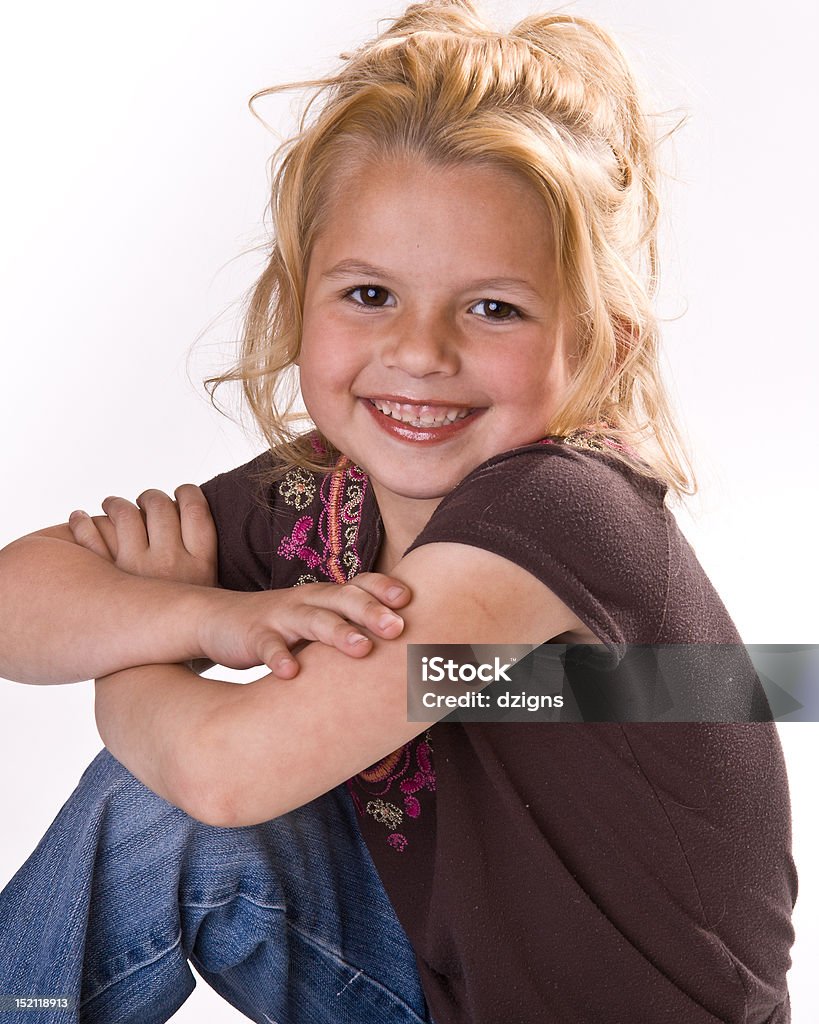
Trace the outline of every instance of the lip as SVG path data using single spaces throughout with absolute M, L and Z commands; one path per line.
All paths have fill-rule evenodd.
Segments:
M 363 405 L 378 426 L 387 434 L 399 440 L 415 444 L 432 445 L 446 441 L 471 425 L 486 409 L 475 408 L 463 403 L 426 400 L 422 401 L 404 396 L 394 396 L 378 395 L 359 399 Z M 473 410 L 467 415 L 453 422 L 437 426 L 414 426 L 395 419 L 380 412 L 373 403 L 373 399 L 388 402 L 417 405 L 421 408 L 452 408 Z

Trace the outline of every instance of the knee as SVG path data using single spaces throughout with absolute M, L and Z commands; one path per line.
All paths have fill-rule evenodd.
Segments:
M 141 839 L 149 847 L 152 843 L 161 847 L 172 834 L 177 838 L 188 835 L 194 824 L 193 820 L 181 810 L 173 806 L 145 786 L 107 750 L 103 749 L 85 770 L 74 792 L 60 812 L 66 824 L 74 831 L 79 827 L 86 835 L 93 834 L 107 847 L 115 847 Z
M 98 790 L 107 790 L 112 787 L 118 788 L 138 781 L 110 752 L 107 748 L 103 748 L 90 763 L 81 776 L 79 787 L 88 786 L 93 787 Z

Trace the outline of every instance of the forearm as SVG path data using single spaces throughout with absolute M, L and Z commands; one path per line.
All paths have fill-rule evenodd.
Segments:
M 95 709 L 98 732 L 109 751 L 145 785 L 160 796 L 194 816 L 206 821 L 216 810 L 221 790 L 217 781 L 229 769 L 219 763 L 220 752 L 208 749 L 203 741 L 205 724 L 219 707 L 226 704 L 244 689 L 242 685 L 198 677 L 183 665 L 169 664 L 131 668 L 97 680 Z
M 397 645 L 398 678 L 378 678 L 377 690 L 391 692 L 391 721 L 384 721 L 383 709 L 369 707 L 373 691 L 355 694 L 355 686 L 332 682 L 343 668 L 359 675 L 373 656 L 358 664 L 322 644 L 309 644 L 304 655 L 310 663 L 297 679 L 281 680 L 268 675 L 243 685 L 197 677 L 184 665 L 156 665 L 133 668 L 96 680 L 96 723 L 107 749 L 148 788 L 195 819 L 219 827 L 236 827 L 271 819 L 306 803 L 394 749 L 425 726 L 406 721 L 405 647 Z M 382 745 L 371 753 L 337 726 L 337 719 L 357 706 L 362 729 Z M 371 675 L 381 677 L 378 667 Z
M 185 661 L 200 656 L 195 635 L 196 610 L 207 595 L 208 588 L 132 575 L 76 545 L 54 537 L 27 536 L 0 550 L 0 676 L 28 683 L 63 683 L 98 677 L 134 665 Z
M 408 716 L 407 644 L 470 644 L 477 634 L 487 643 L 521 646 L 520 655 L 530 652 L 533 643 L 557 637 L 578 626 L 575 614 L 531 573 L 496 554 L 455 542 L 424 545 L 403 558 L 393 575 L 414 595 L 400 639 L 376 640 L 366 658 L 354 659 L 324 642 L 309 643 L 300 654 L 300 672 L 287 680 L 269 674 L 243 686 L 198 678 L 181 666 L 141 668 L 98 683 L 98 723 L 103 740 L 137 777 L 195 818 L 217 826 L 242 826 L 267 821 L 307 803 L 389 755 L 449 712 L 446 707 L 435 707 L 424 722 Z

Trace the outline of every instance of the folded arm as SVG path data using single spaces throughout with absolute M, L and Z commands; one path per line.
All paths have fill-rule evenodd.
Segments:
M 0 676 L 36 685 L 75 682 L 131 665 L 191 659 L 198 656 L 195 624 L 200 620 L 199 603 L 208 588 L 170 580 L 143 578 L 124 572 L 106 560 L 74 543 L 67 523 L 16 540 L 0 552 Z
M 405 556 L 392 573 L 416 595 L 405 613 L 405 630 L 399 640 L 376 641 L 368 658 L 355 662 L 329 646 L 313 643 L 302 651 L 300 675 L 287 681 L 269 675 L 245 686 L 198 678 L 182 666 L 152 666 L 123 672 L 97 682 L 97 720 L 100 734 L 112 753 L 149 787 L 199 820 L 222 826 L 254 824 L 282 814 L 315 798 L 401 746 L 433 722 L 407 722 L 406 644 L 539 643 L 577 627 L 577 618 L 550 590 L 522 568 L 490 552 L 458 544 L 424 545 Z
M 335 645 L 353 659 L 367 655 L 371 642 L 355 626 L 363 626 L 384 639 L 399 635 L 403 622 L 392 610 L 402 608 L 411 597 L 405 589 L 396 594 L 393 580 L 375 573 L 362 574 L 352 585 L 314 584 L 297 588 L 247 593 L 216 588 L 217 544 L 214 524 L 203 490 L 189 483 L 176 488 L 177 502 L 155 488 L 142 493 L 135 504 L 115 496 L 102 503 L 107 515 L 98 517 L 74 513 L 69 522 L 23 537 L 0 551 L 0 676 L 29 683 L 66 683 L 97 677 L 135 666 L 202 660 L 241 669 L 265 664 L 286 679 L 298 673 L 298 663 L 291 653 L 305 639 Z

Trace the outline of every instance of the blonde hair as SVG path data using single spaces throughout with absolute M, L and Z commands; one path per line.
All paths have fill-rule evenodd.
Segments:
M 343 59 L 341 70 L 327 78 L 265 89 L 250 99 L 296 87 L 313 89 L 296 133 L 274 154 L 271 204 L 274 238 L 269 260 L 247 303 L 240 359 L 231 370 L 206 382 L 212 389 L 229 380 L 241 381 L 245 399 L 266 440 L 288 465 L 326 471 L 339 455 L 327 440 L 293 429 L 303 416 L 292 411 L 299 389 L 292 372 L 300 348 L 304 291 L 309 253 L 331 199 L 333 180 L 350 159 L 420 158 L 434 165 L 483 164 L 514 171 L 537 191 L 552 220 L 559 287 L 575 320 L 577 367 L 564 402 L 542 432 L 554 436 L 606 436 L 608 449 L 638 470 L 663 480 L 676 495 L 695 492 L 693 473 L 675 423 L 659 364 L 660 327 L 652 305 L 658 284 L 658 140 L 644 112 L 632 72 L 613 38 L 590 20 L 565 14 L 533 14 L 503 34 L 485 24 L 471 0 L 433 0 L 412 5 L 384 32 Z

